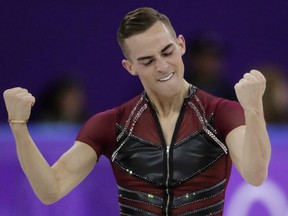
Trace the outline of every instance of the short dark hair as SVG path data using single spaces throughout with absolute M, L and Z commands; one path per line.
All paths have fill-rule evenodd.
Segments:
M 126 39 L 134 35 L 136 35 L 142 33 L 148 29 L 154 24 L 159 21 L 165 24 L 165 25 L 169 30 L 172 35 L 172 36 L 176 38 L 176 34 L 174 29 L 168 17 L 152 8 L 147 7 L 143 7 L 134 10 L 128 13 L 122 20 L 120 24 L 120 26 L 117 33 L 117 39 L 120 47 L 125 57 L 127 58 L 128 54 L 128 52 L 127 48 L 125 44 L 125 39 Z

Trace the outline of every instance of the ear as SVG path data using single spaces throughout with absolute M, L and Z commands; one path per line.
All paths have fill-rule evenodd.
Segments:
M 181 54 L 184 55 L 186 51 L 186 46 L 185 39 L 183 35 L 179 35 L 177 38 L 177 42 L 181 51 Z
M 123 67 L 132 75 L 135 76 L 137 76 L 137 74 L 138 73 L 134 72 L 132 63 L 128 60 L 127 59 L 123 59 L 122 62 Z

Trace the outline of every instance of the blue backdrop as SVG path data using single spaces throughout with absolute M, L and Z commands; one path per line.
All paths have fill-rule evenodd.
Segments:
M 288 1 L 282 0 L 273 1 L 269 0 L 236 1 L 212 0 L 199 1 L 195 0 L 167 1 L 133 1 L 129 0 L 115 1 L 110 0 L 100 1 L 12 1 L 0 1 L 0 71 L 1 75 L 0 84 L 0 91 L 15 86 L 21 86 L 27 88 L 37 97 L 47 83 L 55 77 L 68 71 L 74 75 L 85 84 L 89 107 L 88 111 L 90 115 L 94 113 L 115 106 L 143 90 L 137 78 L 131 76 L 122 68 L 121 61 L 123 57 L 116 40 L 116 33 L 120 21 L 127 12 L 141 6 L 152 6 L 169 16 L 178 34 L 183 34 L 188 42 L 190 37 L 199 31 L 208 30 L 216 31 L 223 36 L 229 48 L 229 55 L 227 61 L 227 75 L 233 84 L 240 78 L 243 73 L 262 64 L 273 63 L 282 66 L 286 71 L 288 67 L 287 55 L 288 49 L 287 39 L 288 35 Z M 3 103 L 0 103 L 0 122 L 7 119 Z

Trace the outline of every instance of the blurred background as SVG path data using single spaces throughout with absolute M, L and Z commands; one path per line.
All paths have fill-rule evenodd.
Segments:
M 10 87 L 19 86 L 27 88 L 36 98 L 36 103 L 32 110 L 30 131 L 44 154 L 51 164 L 66 150 L 71 146 L 82 123 L 93 114 L 118 105 L 143 91 L 138 79 L 129 75 L 121 65 L 123 56 L 116 40 L 116 33 L 121 19 L 129 11 L 138 7 L 147 6 L 153 7 L 169 17 L 177 33 L 185 36 L 187 48 L 184 58 L 186 68 L 185 77 L 189 82 L 218 96 L 236 100 L 233 86 L 244 74 L 252 69 L 260 69 L 267 77 L 267 90 L 264 96 L 264 104 L 273 151 L 269 178 L 261 188 L 256 188 L 246 185 L 234 170 L 227 195 L 225 216 L 268 215 L 278 216 L 288 215 L 288 190 L 286 172 L 288 145 L 287 125 L 288 121 L 288 89 L 287 85 L 288 65 L 287 57 L 288 19 L 287 13 L 288 1 L 283 0 L 219 1 L 208 0 L 204 1 L 189 0 L 173 1 L 114 1 L 110 0 L 100 1 L 12 1 L 0 1 L 0 88 L 1 92 Z M 114 181 L 108 162 L 105 158 L 101 158 L 99 165 L 81 185 L 65 198 L 52 206 L 44 206 L 35 197 L 18 163 L 13 138 L 7 124 L 7 115 L 3 100 L 0 105 L 0 215 L 6 216 L 58 215 L 96 215 L 118 215 L 116 191 Z

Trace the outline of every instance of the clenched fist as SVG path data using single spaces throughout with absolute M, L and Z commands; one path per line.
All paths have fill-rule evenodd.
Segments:
M 266 86 L 266 80 L 262 73 L 256 70 L 251 70 L 250 73 L 245 73 L 242 79 L 234 86 L 237 98 L 244 110 L 250 110 L 258 112 L 263 112 L 263 109 L 262 98 L 264 94 Z
M 30 116 L 32 106 L 33 106 L 35 102 L 35 98 L 25 89 L 24 88 L 16 87 L 17 88 L 8 89 L 4 91 L 3 95 L 6 107 L 8 114 L 8 119 L 13 120 L 28 120 Z

